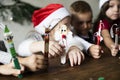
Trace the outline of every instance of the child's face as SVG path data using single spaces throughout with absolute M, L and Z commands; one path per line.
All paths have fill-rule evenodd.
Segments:
M 119 18 L 120 10 L 120 0 L 110 0 L 109 5 L 109 7 L 107 11 L 106 12 L 107 17 L 111 19 L 111 20 L 115 20 Z
M 91 28 L 92 27 L 91 23 L 92 25 L 92 13 L 91 12 L 88 12 L 84 13 L 78 13 L 77 15 L 73 15 L 71 21 L 72 21 L 72 25 L 77 33 L 77 34 L 86 35 Z
M 67 30 L 70 31 L 69 29 L 70 23 L 70 17 L 67 17 L 65 18 L 56 25 L 55 28 L 52 29 L 50 33 L 50 38 L 51 40 L 55 40 L 55 33 L 61 30 L 59 29 L 62 29 L 63 25 L 66 25 L 67 26 Z M 66 33 L 68 32 L 63 32 Z M 58 36 L 59 36 L 59 35 L 58 34 Z

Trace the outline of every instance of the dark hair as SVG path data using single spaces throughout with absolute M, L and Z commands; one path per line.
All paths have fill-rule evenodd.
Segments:
M 93 32 L 96 32 L 97 26 L 99 25 L 99 21 L 105 19 L 110 23 L 112 23 L 114 21 L 112 20 L 111 19 L 107 17 L 106 12 L 108 10 L 109 6 L 109 1 L 108 1 L 106 2 L 105 2 L 103 6 L 102 6 L 99 14 L 97 18 L 94 22 L 93 28 Z
M 92 10 L 90 6 L 87 2 L 78 0 L 79 1 L 74 1 L 76 2 L 72 3 L 70 7 L 71 11 L 72 12 L 76 13 L 80 13 L 91 12 L 92 14 Z
M 0 50 L 6 52 L 7 52 L 7 49 L 4 43 L 4 41 L 0 40 Z

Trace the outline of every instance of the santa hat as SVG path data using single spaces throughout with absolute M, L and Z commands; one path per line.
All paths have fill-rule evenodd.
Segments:
M 34 25 L 35 30 L 40 33 L 43 34 L 45 33 L 45 28 L 53 29 L 51 28 L 55 27 L 56 24 L 64 18 L 70 15 L 68 11 L 65 9 L 63 5 L 59 4 L 50 4 L 44 8 L 42 8 L 38 10 L 34 11 L 32 18 L 32 21 Z
M 104 4 L 105 3 L 110 0 L 99 0 L 99 10 Z

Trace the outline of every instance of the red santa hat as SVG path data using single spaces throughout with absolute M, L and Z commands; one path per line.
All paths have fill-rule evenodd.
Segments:
M 105 3 L 110 0 L 99 0 L 99 10 L 104 4 Z
M 40 33 L 43 34 L 45 33 L 45 28 L 53 29 L 51 28 L 55 27 L 56 24 L 64 18 L 70 15 L 68 11 L 65 9 L 63 5 L 59 4 L 50 4 L 44 8 L 42 8 L 38 10 L 34 11 L 32 18 L 32 21 L 34 25 L 35 30 Z

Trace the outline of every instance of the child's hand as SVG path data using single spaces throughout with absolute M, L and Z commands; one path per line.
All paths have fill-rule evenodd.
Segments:
M 84 59 L 85 58 L 83 53 L 82 53 L 80 49 L 74 46 L 72 48 L 71 46 L 68 52 L 68 56 L 70 63 L 71 67 L 73 67 L 75 65 L 80 65 L 81 63 Z
M 64 49 L 58 42 L 52 41 L 50 41 L 49 44 L 49 54 L 50 52 L 49 57 L 54 57 L 60 55 L 62 55 L 63 51 L 64 53 Z
M 26 67 L 31 71 L 37 71 L 41 69 L 43 69 L 47 67 L 47 62 L 44 57 L 44 55 L 32 54 L 31 56 L 27 57 L 22 60 L 22 64 Z
M 4 75 L 8 75 L 19 76 L 17 75 L 21 74 L 22 71 L 24 71 L 24 66 L 20 65 L 21 66 L 21 70 L 17 69 L 14 68 L 14 64 L 11 62 L 10 64 L 0 65 L 0 74 Z
M 111 52 L 112 56 L 116 56 L 119 50 L 119 45 L 117 48 L 115 45 L 111 45 Z
M 97 59 L 101 57 L 101 47 L 98 45 L 92 45 L 91 47 L 90 45 L 89 51 L 90 55 L 94 58 Z
M 119 51 L 120 49 L 120 44 L 119 46 Z

